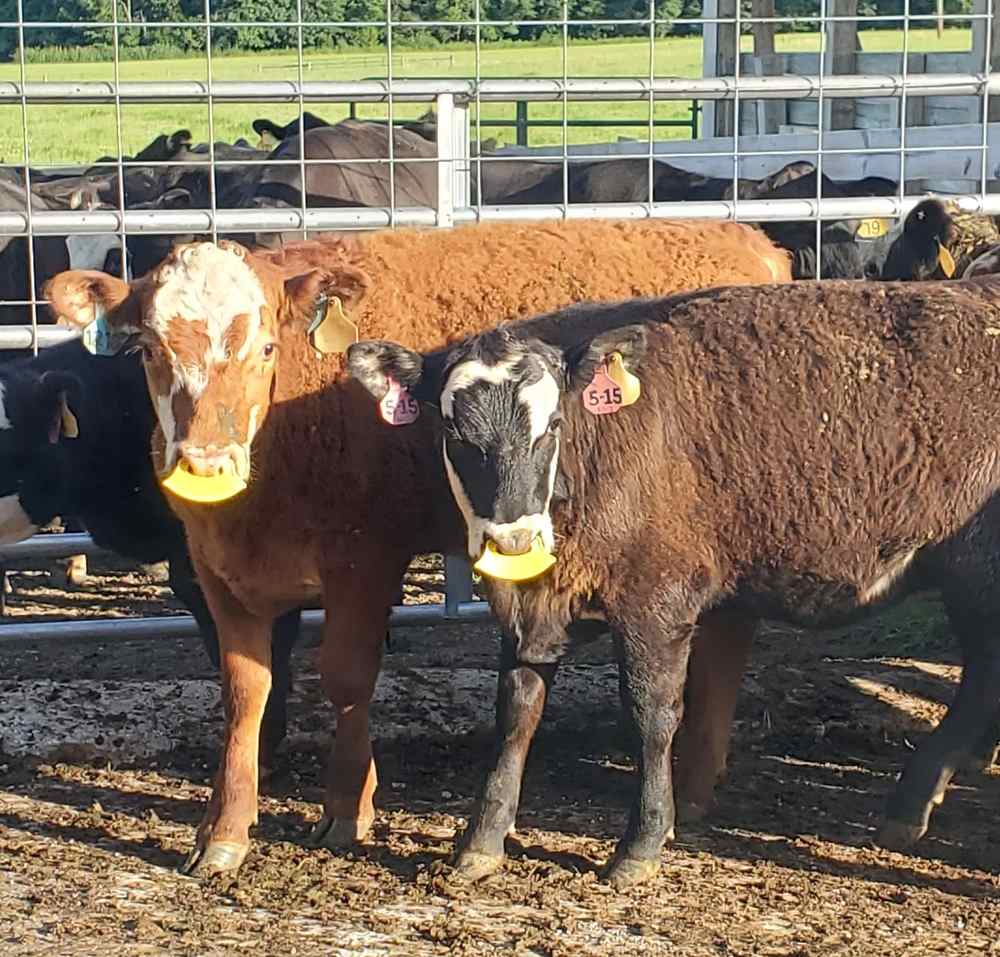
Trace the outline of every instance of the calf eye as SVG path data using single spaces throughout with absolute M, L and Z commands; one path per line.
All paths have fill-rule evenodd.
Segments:
M 272 342 L 265 344 L 262 350 L 262 355 L 265 360 L 271 359 L 274 353 L 275 349 L 275 344 Z
M 549 434 L 556 434 L 560 431 L 563 421 L 561 416 L 557 415 L 550 420 L 547 430 Z

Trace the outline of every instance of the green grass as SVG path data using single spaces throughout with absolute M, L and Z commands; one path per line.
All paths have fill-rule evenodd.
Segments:
M 481 48 L 480 76 L 494 78 L 587 76 L 648 77 L 651 68 L 648 40 L 626 41 L 571 41 L 564 65 L 562 46 L 519 45 Z M 99 155 L 117 155 L 116 111 L 113 105 L 34 105 L 29 105 L 28 136 L 32 164 L 77 164 L 90 162 Z M 144 104 L 121 107 L 122 144 L 126 153 L 134 152 L 162 132 L 189 128 L 198 142 L 209 136 L 208 107 L 204 104 L 168 105 Z M 428 51 L 397 49 L 392 60 L 394 77 L 470 78 L 476 75 L 475 50 L 457 44 Z M 307 80 L 347 80 L 387 76 L 385 49 L 307 53 Z M 218 57 L 213 60 L 212 76 L 219 80 L 296 79 L 295 54 L 283 51 L 267 55 Z M 283 123 L 297 116 L 297 104 L 217 104 L 212 115 L 215 138 L 230 141 L 242 136 L 252 139 L 251 120 L 262 115 Z M 674 37 L 655 41 L 655 76 L 702 76 L 701 37 Z M 121 80 L 206 80 L 205 58 L 173 60 L 121 62 Z M 115 77 L 112 63 L 69 63 L 27 65 L 28 81 L 110 81 Z M 642 103 L 571 103 L 568 109 L 570 119 L 648 120 L 648 107 Z M 24 154 L 20 105 L 0 109 L 0 157 L 6 162 L 20 162 Z M 931 29 L 910 31 L 911 51 L 959 51 L 969 49 L 970 31 L 950 28 L 940 40 Z M 645 140 L 646 128 L 569 128 L 570 143 L 611 142 L 619 136 Z M 514 141 L 514 129 L 489 129 L 488 120 L 514 118 L 514 104 L 490 104 L 483 108 L 483 138 L 497 137 L 501 143 Z M 868 31 L 860 34 L 865 51 L 900 52 L 903 34 L 890 31 Z M 817 52 L 819 34 L 784 34 L 776 37 L 778 52 Z M 687 119 L 689 104 L 676 102 L 656 104 L 656 119 Z M 530 146 L 561 144 L 561 128 L 532 130 Z M 532 104 L 531 119 L 562 119 L 561 104 Z M 347 115 L 346 104 L 314 104 L 308 108 L 332 121 Z M 0 81 L 18 81 L 21 71 L 17 64 L 1 64 Z M 420 105 L 399 105 L 394 114 L 414 118 L 427 107 Z M 656 138 L 689 137 L 688 129 L 658 128 Z M 362 117 L 385 117 L 385 107 L 360 107 Z M 752 38 L 744 37 L 744 50 L 752 50 Z

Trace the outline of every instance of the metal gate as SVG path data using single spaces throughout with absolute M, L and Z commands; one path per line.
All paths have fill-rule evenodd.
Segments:
M 1000 214 L 1000 196 L 992 191 L 1000 165 L 993 101 L 1000 92 L 993 8 L 984 0 L 960 0 L 958 12 L 910 8 L 858 12 L 857 0 L 817 0 L 807 16 L 782 15 L 783 0 L 705 0 L 700 10 L 680 2 L 668 11 L 654 0 L 590 5 L 552 0 L 539 17 L 505 19 L 500 1 L 464 0 L 444 19 L 417 20 L 388 0 L 374 18 L 325 20 L 313 13 L 311 0 L 288 0 L 285 20 L 225 19 L 227 3 L 202 0 L 195 12 L 168 20 L 134 19 L 141 0 L 104 3 L 104 19 L 50 20 L 37 18 L 45 3 L 16 0 L 16 19 L 0 22 L 0 32 L 16 37 L 11 63 L 0 68 L 0 114 L 22 139 L 19 157 L 0 145 L 4 168 L 20 171 L 29 197 L 23 209 L 0 209 L 0 238 L 113 234 L 125 254 L 125 237 L 148 233 L 196 233 L 214 237 L 229 231 L 315 231 L 409 226 L 442 227 L 495 219 L 678 217 L 750 221 L 814 220 L 818 252 L 822 218 L 900 218 L 920 199 L 907 191 L 907 173 L 923 182 L 965 185 L 956 195 L 964 210 Z M 328 119 L 365 114 L 394 125 L 417 104 L 435 111 L 435 156 L 420 161 L 437 166 L 437 205 L 407 208 L 396 205 L 393 137 L 386 156 L 348 160 L 388 167 L 391 202 L 385 207 L 310 207 L 303 187 L 298 208 L 232 209 L 217 204 L 214 171 L 228 163 L 216 155 L 220 117 L 234 104 L 284 104 L 299 116 L 321 103 Z M 91 167 L 123 173 L 132 167 L 171 164 L 122 159 L 137 144 L 128 124 L 136 109 L 173 105 L 179 127 L 190 126 L 190 111 L 204 108 L 210 202 L 202 209 L 154 210 L 126 208 L 123 188 L 116 203 L 88 209 L 43 209 L 30 204 L 32 182 L 65 165 L 65 157 L 32 141 L 36 112 L 53 104 L 66 110 L 66 143 L 74 136 L 74 111 L 89 104 L 112 111 L 116 159 Z M 898 195 L 845 200 L 819 196 L 805 199 L 655 202 L 652 182 L 657 159 L 727 177 L 755 176 L 802 157 L 813 160 L 819 175 L 879 164 L 898 171 Z M 563 196 L 543 205 L 483 204 L 483 146 L 485 132 L 516 129 L 516 143 L 488 154 L 490 161 L 562 164 Z M 638 156 L 649 164 L 648 202 L 570 204 L 568 167 L 573 159 L 613 160 Z M 3 626 L 0 640 L 62 636 L 112 638 L 194 634 L 193 619 L 169 618 Z M 106 39 L 105 78 L 67 78 L 73 68 L 36 61 L 37 38 L 52 30 L 102 32 Z M 130 60 L 136 30 L 166 36 L 179 29 L 201 36 L 203 78 L 173 78 L 154 61 Z M 463 560 L 448 560 L 445 604 L 394 608 L 394 624 L 486 617 L 485 605 L 472 601 L 468 567 Z M 313 31 L 367 30 L 380 44 L 366 62 L 385 66 L 381 76 L 350 80 L 323 78 L 349 62 L 348 53 L 311 53 L 305 39 Z M 501 32 L 549 35 L 548 75 L 500 76 L 490 64 L 502 48 L 488 40 Z M 221 56 L 219 37 L 259 27 L 281 32 L 292 41 L 278 63 L 246 62 L 246 78 L 231 79 L 234 58 Z M 30 310 L 31 324 L 0 327 L 0 348 L 42 348 L 75 335 L 45 324 L 35 296 L 15 301 L 0 287 L 0 304 L 23 304 Z M 75 554 L 94 550 L 87 536 L 49 534 L 0 551 L 0 561 Z M 420 56 L 401 44 L 415 29 L 453 35 L 466 46 L 439 42 L 434 55 L 456 76 L 407 76 Z M 586 32 L 616 32 L 629 40 L 621 75 L 595 75 L 592 66 L 615 40 L 584 42 Z M 700 75 L 671 76 L 671 45 L 680 33 L 695 37 L 701 53 Z M 897 50 L 867 53 L 862 42 L 879 25 L 896 26 Z M 547 114 L 540 128 L 558 141 L 533 149 L 528 145 L 528 105 Z M 954 53 L 917 51 L 932 26 L 964 48 Z M 595 144 L 590 131 L 615 128 L 645 137 Z M 305 159 L 302 150 L 298 159 L 264 161 L 299 165 L 304 185 L 307 166 L 349 161 Z M 814 36 L 815 51 L 780 50 L 795 36 Z M 27 243 L 28 289 L 35 290 L 38 266 L 31 241 Z M 871 125 L 881 103 L 891 126 Z M 853 103 L 853 126 L 843 124 L 844 103 Z M 916 100 L 935 103 L 913 121 Z M 686 128 L 690 142 L 660 137 Z M 158 9 L 184 11 L 192 6 L 179 0 Z M 785 26 L 810 27 L 811 33 L 781 33 Z M 615 122 L 595 115 L 625 109 Z M 942 115 L 960 122 L 937 125 Z

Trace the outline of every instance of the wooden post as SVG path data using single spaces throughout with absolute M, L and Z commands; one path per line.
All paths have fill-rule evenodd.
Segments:
M 784 70 L 782 58 L 775 54 L 775 22 L 753 23 L 752 28 L 754 40 L 754 73 L 759 76 L 769 76 L 780 75 Z M 787 117 L 787 101 L 760 99 L 756 104 L 757 135 L 777 133 Z M 775 16 L 775 0 L 752 0 L 752 17 L 763 18 Z
M 738 39 L 735 22 L 716 24 L 716 76 L 736 76 L 736 58 L 738 54 Z M 736 128 L 735 121 L 735 100 L 717 101 L 715 109 L 715 136 L 733 136 Z M 735 18 L 737 0 L 717 0 L 717 17 L 722 18 Z
M 826 49 L 823 60 L 824 75 L 853 74 L 857 70 L 858 34 L 856 20 L 844 21 L 833 20 L 828 23 Z M 830 99 L 825 102 L 824 129 L 841 130 L 854 128 L 855 118 L 855 101 L 851 99 Z M 857 0 L 831 0 L 830 6 L 831 14 L 838 17 L 855 17 L 857 13 Z

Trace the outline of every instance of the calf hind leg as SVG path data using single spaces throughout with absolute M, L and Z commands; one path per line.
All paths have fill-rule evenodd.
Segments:
M 956 611 L 953 606 L 949 609 L 965 653 L 962 677 L 958 691 L 943 720 L 911 758 L 889 800 L 886 821 L 878 835 L 878 843 L 887 848 L 902 849 L 911 846 L 926 833 L 933 808 L 942 803 L 946 789 L 956 770 L 965 764 L 990 731 L 1000 697 L 1000 642 L 991 636 L 995 624 L 990 616 L 976 616 Z
M 710 807 L 714 789 L 725 774 L 732 722 L 741 682 L 757 622 L 741 614 L 729 612 L 716 612 L 706 615 L 699 623 L 692 640 L 685 690 L 684 718 L 675 742 L 676 761 L 674 786 L 677 820 L 682 823 L 701 819 Z

